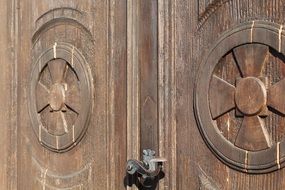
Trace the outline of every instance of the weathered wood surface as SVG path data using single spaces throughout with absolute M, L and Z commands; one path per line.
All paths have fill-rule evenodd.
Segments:
M 127 54 L 126 47 L 126 1 L 115 1 L 111 0 L 101 1 L 27 1 L 19 1 L 19 9 L 14 8 L 19 12 L 17 27 L 19 34 L 18 38 L 19 47 L 17 64 L 19 77 L 17 107 L 19 111 L 17 130 L 18 130 L 18 155 L 17 189 L 125 189 L 124 182 L 127 144 L 126 143 L 126 63 Z M 31 127 L 31 123 L 28 111 L 29 102 L 27 100 L 32 65 L 45 48 L 53 47 L 55 43 L 63 42 L 71 44 L 79 50 L 85 58 L 92 75 L 92 89 L 94 86 L 92 97 L 92 111 L 88 128 L 81 141 L 73 148 L 63 153 L 53 152 L 40 145 Z M 53 102 L 52 109 L 58 109 L 57 102 Z M 73 65 L 71 57 L 69 64 Z M 54 74 L 59 70 L 55 69 Z M 74 98 L 71 102 L 76 102 Z
M 18 79 L 17 74 L 18 70 L 17 61 L 17 48 L 18 50 L 17 37 L 18 33 L 17 28 L 17 20 L 18 16 L 16 10 L 18 6 L 17 1 L 1 1 L 0 5 L 3 9 L 0 14 L 2 26 L 0 30 L 0 71 L 1 69 L 0 82 L 1 91 L 0 98 L 0 105 L 1 109 L 0 114 L 0 118 L 1 122 L 0 127 L 1 138 L 0 143 L 1 144 L 0 149 L 1 153 L 0 158 L 0 187 L 3 189 L 16 189 L 17 187 L 17 141 L 17 131 L 18 121 L 17 117 L 18 113 L 17 108 L 17 99 Z
M 172 109 L 176 111 L 176 132 L 177 176 L 177 189 L 199 189 L 200 186 L 198 177 L 201 173 L 199 166 L 213 180 L 215 184 L 219 184 L 222 189 L 280 189 L 284 188 L 284 169 L 267 174 L 259 175 L 251 175 L 233 170 L 218 160 L 205 144 L 198 130 L 193 112 L 193 97 L 194 83 L 199 65 L 214 44 L 225 31 L 232 29 L 239 24 L 252 20 L 268 20 L 280 25 L 284 25 L 284 17 L 283 0 L 265 1 L 249 1 L 245 0 L 235 1 L 228 0 L 206 1 L 200 1 L 177 0 L 170 3 L 175 7 L 173 13 L 169 17 L 175 18 L 175 24 L 167 30 L 170 31 L 174 30 L 175 49 L 173 50 L 175 55 L 176 107 Z M 274 143 L 281 140 L 284 133 L 284 117 L 269 115 L 265 120 L 268 132 Z M 223 134 L 226 138 L 232 139 L 234 143 L 238 130 L 234 127 L 240 124 L 241 120 L 235 121 L 231 120 L 231 115 L 235 115 L 235 110 L 227 114 L 223 115 L 223 119 L 220 120 Z M 283 74 L 283 61 L 275 54 L 267 58 L 271 64 L 265 66 L 265 70 L 271 70 L 272 74 L 269 81 L 276 83 Z M 222 71 L 225 77 L 225 73 L 234 78 L 236 74 L 230 67 Z M 282 89 L 281 82 L 278 87 L 278 91 Z M 281 111 L 282 107 L 277 107 Z
M 139 1 L 138 32 L 138 57 L 139 61 L 140 93 L 140 125 L 140 141 L 141 153 L 145 149 L 153 149 L 158 153 L 159 148 L 158 143 L 158 101 L 158 83 L 157 78 L 158 74 L 158 70 L 157 59 L 158 61 L 157 53 L 158 49 L 157 45 L 158 41 L 157 24 L 157 4 L 157 0 L 149 0 L 145 1 Z
M 3 9 L 0 13 L 3 25 L 0 31 L 1 78 L 0 83 L 3 92 L 0 96 L 1 110 L 1 143 L 0 186 L 4 189 L 124 189 L 125 165 L 127 158 L 140 159 L 141 150 L 145 148 L 155 149 L 158 155 L 164 157 L 168 160 L 164 168 L 165 176 L 160 182 L 159 189 L 258 189 L 284 189 L 284 169 L 261 175 L 249 175 L 230 168 L 217 159 L 206 145 L 198 129 L 194 111 L 194 88 L 199 66 L 213 45 L 223 33 L 245 22 L 257 20 L 268 21 L 283 26 L 285 21 L 284 0 L 208 0 L 151 0 L 147 1 L 129 0 L 80 1 L 30 0 L 0 2 Z M 213 99 L 217 100 L 211 106 L 216 109 L 212 116 L 216 119 L 219 130 L 227 140 L 249 150 L 263 149 L 272 146 L 266 137 L 269 136 L 276 149 L 276 143 L 283 139 L 285 132 L 284 106 L 280 104 L 284 99 L 282 93 L 284 88 L 283 79 L 285 75 L 284 56 L 279 53 L 284 47 L 284 31 L 281 26 L 277 39 L 267 39 L 271 44 L 278 43 L 275 51 L 267 48 L 256 51 L 250 47 L 246 50 L 236 51 L 231 55 L 222 58 L 220 63 L 229 63 L 226 67 L 218 66 L 216 83 L 219 87 L 228 89 L 226 107 L 218 107 L 223 99 L 216 99 L 218 91 L 211 87 Z M 88 128 L 83 138 L 76 146 L 64 153 L 51 152 L 40 144 L 32 129 L 28 108 L 28 91 L 32 66 L 35 60 L 45 48 L 49 47 L 62 40 L 73 45 L 81 51 L 89 65 L 93 80 L 93 107 Z M 258 110 L 247 110 L 240 105 L 240 109 L 233 109 L 233 101 L 235 82 L 240 72 L 231 65 L 237 61 L 245 76 L 253 75 L 265 84 L 268 109 L 261 110 L 264 105 L 258 104 Z M 244 139 L 253 139 L 244 135 L 250 133 L 239 130 L 239 125 L 244 125 L 243 129 L 257 131 L 253 126 L 257 125 L 263 145 L 244 145 Z M 248 58 L 247 54 L 250 50 L 262 62 L 266 59 L 267 65 L 258 64 Z M 55 99 L 52 108 L 58 110 L 62 104 Z M 49 129 L 54 133 L 62 134 L 65 129 Z M 256 117 L 249 119 L 252 112 L 260 112 Z M 255 39 L 255 31 L 245 38 Z M 259 78 L 260 73 L 269 75 L 269 78 Z M 248 60 L 251 66 L 243 69 Z M 264 119 L 264 123 L 259 122 L 259 118 Z M 235 138 L 241 133 L 240 139 Z

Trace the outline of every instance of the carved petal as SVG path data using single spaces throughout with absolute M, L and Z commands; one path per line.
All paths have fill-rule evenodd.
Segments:
M 69 108 L 73 110 L 74 112 L 79 113 L 80 109 L 80 95 L 79 90 L 75 87 L 77 86 L 73 86 L 71 89 L 67 89 L 67 91 L 65 99 L 65 105 Z
M 259 116 L 255 116 L 249 117 L 245 116 L 235 142 L 235 145 L 245 150 L 252 151 L 258 151 L 266 149 L 270 147 L 271 145 L 271 141 L 268 133 L 264 126 L 264 122 L 263 121 Z
M 210 98 L 209 96 L 211 115 L 212 113 L 212 118 L 215 119 L 234 108 L 235 106 L 234 97 L 235 91 L 235 87 L 224 80 L 214 75 L 213 74 L 212 80 L 210 84 L 210 88 L 209 92 Z
M 260 44 L 248 44 L 246 45 L 240 46 L 234 49 L 234 54 L 238 65 L 243 77 L 253 76 L 258 78 L 261 74 L 261 72 L 269 51 L 267 46 Z
M 69 66 L 66 68 L 65 78 L 64 79 L 65 83 L 66 83 L 71 86 L 78 85 L 78 80 L 77 75 L 76 75 L 74 70 Z
M 49 106 L 49 90 L 46 86 L 39 82 L 38 82 L 36 91 L 37 101 L 36 99 L 37 107 L 37 111 L 39 112 L 44 109 L 48 104 Z
M 66 61 L 62 59 L 56 59 L 52 61 L 51 60 L 48 64 L 48 67 L 50 72 L 53 83 L 59 83 L 63 82 L 64 77 L 67 66 Z
M 67 108 L 66 108 L 64 112 L 63 112 L 68 126 L 69 128 L 74 125 L 76 120 L 78 116 L 78 114 L 71 110 Z
M 283 79 L 269 88 L 268 92 L 268 96 L 267 105 L 283 114 L 285 114 L 285 95 L 284 97 L 285 91 L 285 79 Z
M 59 111 L 54 111 L 56 112 L 50 112 L 48 120 L 48 129 L 49 133 L 53 134 L 54 135 L 62 135 L 69 131 L 68 130 L 67 128 L 68 128 L 66 120 L 63 112 Z

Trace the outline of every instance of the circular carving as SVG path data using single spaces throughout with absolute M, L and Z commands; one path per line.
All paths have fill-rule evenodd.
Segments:
M 241 79 L 237 81 L 236 85 L 235 98 L 236 105 L 237 107 L 243 114 L 248 115 L 254 115 L 258 113 L 263 109 L 266 104 L 266 91 L 265 86 L 261 81 L 260 79 L 252 77 L 247 77 Z
M 31 75 L 31 86 L 29 96 L 29 111 L 33 128 L 41 144 L 53 151 L 62 152 L 67 150 L 76 145 L 86 131 L 92 106 L 92 99 L 91 76 L 87 63 L 81 53 L 74 47 L 68 44 L 61 43 L 44 51 L 34 64 Z
M 274 136 L 267 129 L 276 127 L 271 125 L 273 114 L 283 118 L 285 114 L 285 74 L 278 81 L 277 72 L 271 69 L 278 66 L 266 66 L 272 63 L 268 60 L 270 56 L 282 63 L 280 67 L 284 68 L 285 54 L 282 44 L 283 37 L 283 33 L 279 31 L 281 25 L 259 21 L 246 23 L 223 35 L 220 39 L 209 52 L 208 56 L 205 57 L 200 66 L 195 83 L 194 98 L 195 113 L 200 131 L 207 145 L 218 158 L 231 167 L 244 172 L 253 173 L 263 173 L 273 171 L 285 166 L 285 141 Z

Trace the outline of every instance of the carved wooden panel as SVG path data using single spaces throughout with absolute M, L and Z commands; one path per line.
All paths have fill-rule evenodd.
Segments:
M 253 21 L 237 27 L 229 32 L 223 35 L 211 50 L 209 54 L 205 59 L 197 76 L 195 94 L 195 110 L 200 130 L 206 142 L 211 149 L 223 162 L 236 169 L 241 171 L 253 173 L 262 173 L 272 171 L 284 167 L 285 149 L 285 142 L 282 138 L 273 140 L 268 129 L 268 124 L 267 120 L 275 116 L 284 117 L 285 112 L 284 107 L 285 100 L 283 95 L 285 92 L 284 82 L 285 78 L 281 75 L 277 80 L 275 74 L 271 68 L 269 58 L 273 57 L 278 60 L 278 67 L 285 68 L 285 60 L 284 35 L 282 26 L 267 22 Z M 227 122 L 233 122 L 235 133 L 229 137 L 223 129 L 225 125 L 223 117 L 227 117 Z M 281 137 L 285 134 L 279 134 Z M 204 92 L 208 92 L 206 96 Z
M 204 72 L 212 76 L 201 91 L 199 96 L 209 96 L 207 90 L 213 77 L 213 72 L 209 73 L 204 63 L 217 41 L 224 37 L 226 31 L 238 31 L 237 27 L 241 28 L 243 23 L 250 30 L 253 20 L 262 20 L 277 23 L 274 28 L 275 37 L 264 36 L 262 40 L 273 43 L 279 43 L 279 31 L 281 23 L 284 29 L 284 0 L 235 0 L 222 1 L 200 0 L 180 0 L 174 1 L 170 0 L 160 9 L 162 19 L 169 18 L 170 22 L 166 22 L 165 27 L 158 31 L 162 33 L 160 49 L 161 57 L 165 58 L 163 64 L 161 78 L 166 86 L 165 91 L 170 93 L 163 96 L 158 104 L 166 100 L 165 112 L 159 112 L 163 137 L 168 143 L 161 152 L 167 156 L 169 162 L 165 167 L 170 170 L 171 176 L 167 171 L 163 189 L 195 189 L 204 188 L 201 184 L 200 175 L 194 173 L 196 166 L 200 166 L 222 189 L 284 189 L 284 169 L 264 175 L 249 175 L 240 171 L 246 171 L 245 168 L 235 169 L 227 167 L 231 164 L 225 164 L 221 162 L 221 157 L 213 154 L 205 144 L 206 140 L 205 135 L 200 135 L 198 128 L 214 128 L 215 133 L 220 133 L 219 137 L 225 140 L 221 143 L 229 142 L 236 148 L 235 141 L 244 117 L 236 107 L 225 113 L 213 120 L 209 102 L 205 103 L 206 110 L 201 106 L 193 108 L 194 98 L 199 100 L 199 106 L 202 102 L 194 90 L 202 87 L 197 85 L 199 80 L 203 80 L 207 74 L 200 74 Z M 235 88 L 238 78 L 242 78 L 235 62 L 231 62 L 232 50 L 239 46 L 250 44 L 250 32 L 246 32 L 247 43 L 238 45 L 238 38 L 231 38 L 232 42 L 236 44 L 229 48 L 229 52 L 224 51 L 224 47 L 219 46 L 215 49 L 223 51 L 215 63 L 215 75 L 230 84 Z M 263 76 L 267 76 L 268 88 L 284 77 L 283 61 L 278 52 L 278 45 L 273 46 L 275 51 L 265 43 L 269 50 L 263 70 Z M 273 147 L 284 138 L 285 118 L 267 105 L 268 110 L 268 116 L 259 116 L 264 122 L 264 126 L 270 138 Z M 205 121 L 206 113 L 210 119 L 207 123 L 203 122 L 203 127 L 196 127 L 198 119 Z M 267 155 L 276 161 L 276 149 Z M 222 102 L 229 105 L 235 103 L 235 99 L 229 99 L 229 102 Z M 262 28 L 270 30 L 272 24 L 268 23 Z M 245 150 L 240 163 L 245 163 Z M 170 7 L 170 12 L 164 11 L 165 7 Z M 212 2 L 224 2 L 221 4 L 216 4 Z M 252 38 L 256 37 L 254 29 Z M 266 85 L 266 95 L 268 97 L 268 90 Z M 224 92 L 219 96 L 227 96 Z M 230 154 L 236 152 L 229 149 Z M 205 187 L 209 183 L 205 179 Z M 247 160 L 252 160 L 250 154 Z M 222 105 L 220 109 L 228 107 Z M 196 109 L 196 118 L 193 116 Z M 261 151 L 248 151 L 258 153 Z M 264 82 L 262 77 L 258 79 Z M 230 93 L 236 92 L 229 90 Z M 162 121 L 170 121 L 165 123 Z
M 35 159 L 32 159 L 32 164 L 31 162 L 33 175 L 35 176 L 35 186 L 39 189 L 53 189 L 62 190 L 66 189 L 71 190 L 92 189 L 92 164 L 90 163 L 77 170 L 75 170 L 72 174 L 60 174 L 50 170 L 40 163 Z
M 37 60 L 34 65 L 31 76 L 30 103 L 30 114 L 32 121 L 34 130 L 40 142 L 46 147 L 59 152 L 64 151 L 76 145 L 86 130 L 91 107 L 91 91 L 91 79 L 88 66 L 83 56 L 74 46 L 64 43 L 55 43 L 54 45 L 45 51 L 43 53 Z
M 198 19 L 199 21 L 198 28 L 201 27 L 206 20 L 220 7 L 225 3 L 233 0 L 197 0 L 198 8 Z
M 19 86 L 17 104 L 19 108 L 17 122 L 19 120 L 17 149 L 18 153 L 14 155 L 18 161 L 15 165 L 19 168 L 13 178 L 17 178 L 17 186 L 23 189 L 123 189 L 124 185 L 122 181 L 125 175 L 125 164 L 127 160 L 126 137 L 126 74 L 126 35 L 126 1 L 98 1 L 72 0 L 52 1 L 22 0 L 15 8 L 19 16 L 14 20 L 18 24 L 19 36 L 18 61 L 16 75 L 20 78 L 16 80 Z

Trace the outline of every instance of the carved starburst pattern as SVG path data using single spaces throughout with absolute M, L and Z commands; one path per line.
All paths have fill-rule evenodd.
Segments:
M 285 115 L 285 95 L 285 79 L 283 79 L 274 84 L 269 85 L 268 76 L 264 76 L 263 72 L 269 53 L 269 47 L 262 44 L 246 44 L 234 48 L 228 55 L 228 61 L 234 63 L 239 74 L 235 79 L 234 83 L 232 84 L 226 80 L 214 74 L 213 74 L 210 85 L 209 92 L 210 109 L 213 121 L 234 109 L 236 117 L 241 117 L 242 121 L 234 141 L 234 145 L 245 150 L 252 151 L 258 151 L 270 148 L 273 144 L 265 125 L 264 119 L 268 116 L 270 111 L 273 111 L 282 115 Z
M 80 112 L 80 100 L 79 81 L 77 76 L 73 69 L 69 63 L 62 59 L 55 59 L 48 62 L 41 72 L 36 88 L 36 102 L 37 110 L 42 122 L 43 127 L 52 135 L 60 136 L 65 134 L 69 132 L 74 124 Z
M 92 75 L 88 63 L 83 55 L 77 48 L 70 44 L 60 42 L 62 43 L 56 43 L 43 51 L 35 61 L 31 73 L 28 101 L 29 114 L 31 119 L 31 125 L 40 144 L 52 151 L 57 152 L 65 152 L 76 146 L 84 136 L 88 127 L 90 115 L 92 110 L 92 95 L 93 91 L 92 80 Z

